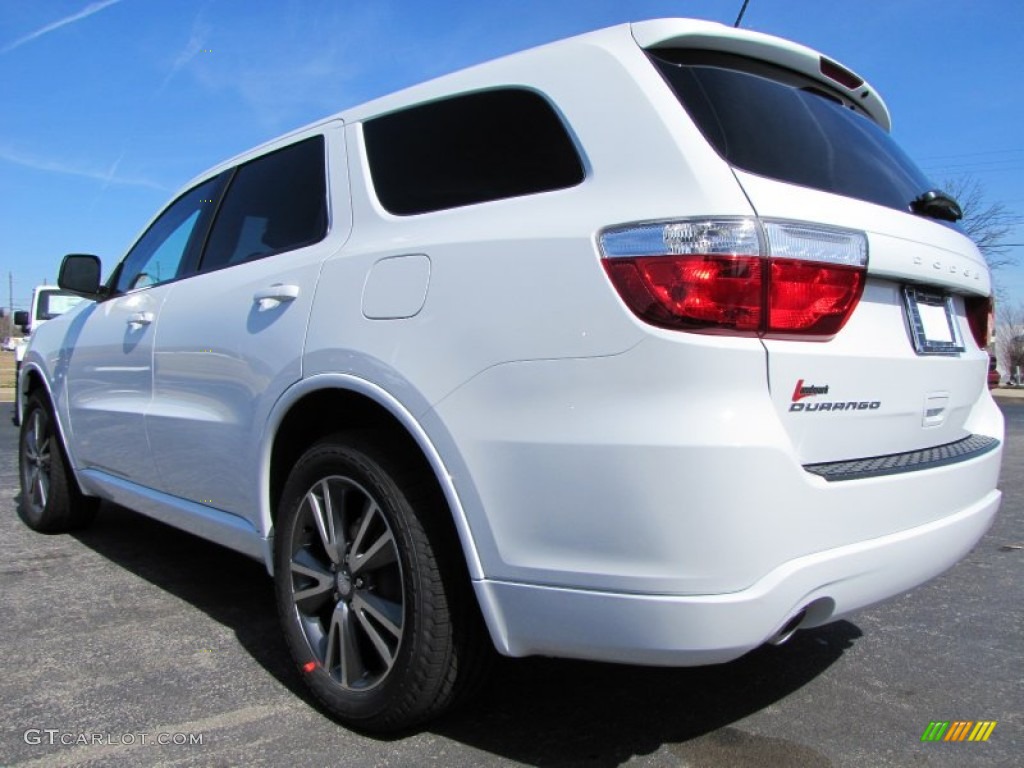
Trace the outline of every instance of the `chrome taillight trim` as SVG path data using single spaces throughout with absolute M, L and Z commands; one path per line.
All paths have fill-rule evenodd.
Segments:
M 868 260 L 868 237 L 863 231 L 801 221 L 747 217 L 696 217 L 645 222 L 610 227 L 601 231 L 597 238 L 603 258 L 630 258 L 660 255 L 752 255 L 791 259 L 867 269 Z

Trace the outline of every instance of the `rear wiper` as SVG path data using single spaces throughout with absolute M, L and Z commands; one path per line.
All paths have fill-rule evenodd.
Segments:
M 939 189 L 933 189 L 921 194 L 910 203 L 910 208 L 913 212 L 933 218 L 953 222 L 957 221 L 963 217 L 963 213 L 957 201 L 951 196 Z

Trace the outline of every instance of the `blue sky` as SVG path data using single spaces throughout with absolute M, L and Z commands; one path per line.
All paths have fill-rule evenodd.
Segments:
M 13 274 L 15 306 L 24 307 L 35 283 L 54 280 L 61 256 L 69 252 L 93 252 L 103 257 L 105 273 L 116 263 L 149 218 L 191 177 L 228 157 L 302 124 L 405 86 L 501 55 L 570 35 L 626 21 L 669 16 L 689 16 L 733 23 L 743 0 L 505 0 L 95 0 L 0 0 L 0 271 Z M 983 184 L 987 198 L 1024 215 L 1024 102 L 1019 79 L 1024 70 L 1024 4 L 1016 0 L 876 0 L 872 2 L 830 2 L 826 0 L 751 0 L 742 26 L 802 42 L 850 66 L 877 87 L 893 113 L 894 136 L 936 182 L 967 173 Z M 1018 265 L 996 275 L 1006 300 L 1024 302 L 1024 247 L 1017 247 Z M 1010 239 L 1024 244 L 1024 225 Z M 9 303 L 5 285 L 0 304 Z

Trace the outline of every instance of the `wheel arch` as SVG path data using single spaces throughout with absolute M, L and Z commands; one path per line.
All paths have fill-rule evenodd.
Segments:
M 32 363 L 23 363 L 19 371 L 18 386 L 18 396 L 27 397 L 37 388 L 43 388 L 52 401 L 45 377 L 36 365 Z
M 396 442 L 398 450 L 408 452 L 420 462 L 436 483 L 447 504 L 469 578 L 475 581 L 483 578 L 483 571 L 476 543 L 464 508 L 445 462 L 430 436 L 408 408 L 393 395 L 376 384 L 350 374 L 322 374 L 305 379 L 290 390 L 277 404 L 270 415 L 263 450 L 261 473 L 262 483 L 260 519 L 266 544 L 264 558 L 269 572 L 273 574 L 273 542 L 276 508 L 289 472 L 303 452 L 317 440 L 342 430 L 365 429 L 378 431 Z
M 44 371 L 33 360 L 23 361 L 19 370 L 16 382 L 15 399 L 15 414 L 16 424 L 20 427 L 28 400 L 36 391 L 41 391 L 49 405 L 51 413 L 55 421 L 61 443 L 66 454 L 69 454 L 64 421 L 48 379 Z
M 45 377 L 35 364 L 20 361 L 17 367 L 15 386 L 15 402 L 14 425 L 20 426 L 24 413 L 25 405 L 30 395 L 37 389 L 42 388 L 51 404 L 51 408 L 54 408 L 53 399 L 46 381 Z
M 71 443 L 69 442 L 70 428 L 69 417 L 64 409 L 66 403 L 62 404 L 59 400 L 62 392 L 60 382 L 54 385 L 44 369 L 33 359 L 23 362 L 16 384 L 16 413 L 19 426 L 24 415 L 24 409 L 33 393 L 40 390 L 49 404 L 51 413 L 55 421 L 62 448 L 71 465 L 73 473 L 77 465 Z

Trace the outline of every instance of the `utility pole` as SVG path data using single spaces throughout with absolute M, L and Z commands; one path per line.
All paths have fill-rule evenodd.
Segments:
M 9 297 L 8 310 L 3 318 L 3 326 L 0 330 L 0 336 L 6 338 L 13 334 L 13 273 L 9 270 Z

